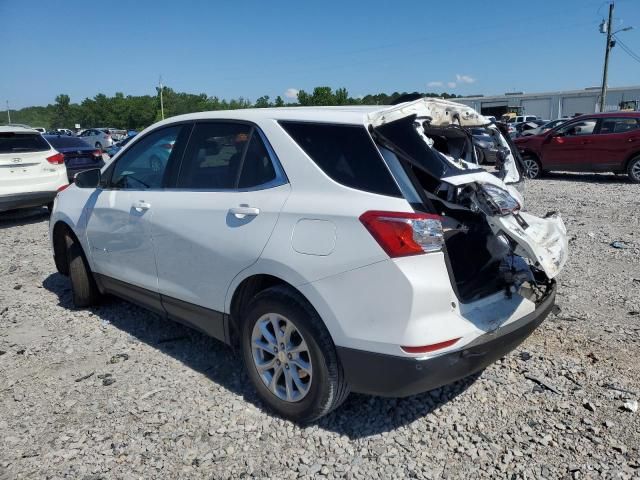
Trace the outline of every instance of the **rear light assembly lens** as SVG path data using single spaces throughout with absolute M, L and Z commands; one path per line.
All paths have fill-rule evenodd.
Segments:
M 360 216 L 360 220 L 374 238 L 391 258 L 441 251 L 444 243 L 443 230 L 440 216 L 431 214 L 399 212 L 375 211 L 368 211 Z
M 64 164 L 64 155 L 61 153 L 56 153 L 56 154 L 49 157 L 47 157 L 47 161 L 51 164 L 58 165 Z
M 66 184 L 61 186 L 57 189 L 57 193 L 60 193 L 61 192 L 70 186 L 70 184 Z
M 521 206 L 517 200 L 507 191 L 493 184 L 484 183 L 480 185 L 480 191 L 482 195 L 480 199 L 481 203 L 480 208 L 486 211 L 485 213 L 502 216 L 518 212 L 521 208 Z
M 92 154 L 94 157 L 98 157 L 102 158 L 102 154 L 100 150 L 94 150 L 92 153 Z

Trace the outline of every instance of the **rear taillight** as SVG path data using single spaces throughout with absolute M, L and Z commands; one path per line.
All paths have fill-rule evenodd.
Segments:
M 168 150 L 171 150 L 173 146 L 172 144 L 168 143 L 160 145 L 160 147 L 164 148 Z
M 70 184 L 65 184 L 67 185 L 63 185 L 58 188 L 57 191 L 59 193 L 61 192 L 70 186 Z
M 100 150 L 94 150 L 92 153 L 93 156 L 96 157 L 100 157 L 101 159 L 102 155 L 102 154 Z
M 47 157 L 47 161 L 51 164 L 55 164 L 57 165 L 64 164 L 64 155 L 61 153 L 56 153 L 56 154 L 49 157 Z
M 420 254 L 438 251 L 442 249 L 444 243 L 441 216 L 432 214 L 378 211 L 368 211 L 360 216 L 360 220 L 367 229 L 389 256 L 393 258 Z

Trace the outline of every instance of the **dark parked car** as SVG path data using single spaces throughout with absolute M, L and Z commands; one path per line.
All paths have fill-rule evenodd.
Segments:
M 571 120 L 543 134 L 518 138 L 514 141 L 522 155 L 527 175 L 531 178 L 535 178 L 549 170 L 626 173 L 634 183 L 640 183 L 640 112 L 608 112 L 581 116 Z
M 478 164 L 495 164 L 497 160 L 500 150 L 506 148 L 500 146 L 499 141 L 492 133 L 492 129 L 480 128 L 474 128 L 470 129 L 476 153 Z
M 64 161 L 67 171 L 69 182 L 73 180 L 75 174 L 85 170 L 100 168 L 104 165 L 101 152 L 78 137 L 71 137 L 64 135 L 44 135 L 44 137 L 51 146 L 60 153 L 64 155 Z

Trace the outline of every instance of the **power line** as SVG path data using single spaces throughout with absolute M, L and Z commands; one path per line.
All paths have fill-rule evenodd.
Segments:
M 640 63 L 640 55 L 637 54 L 629 47 L 615 35 L 614 36 L 618 45 L 632 58 Z

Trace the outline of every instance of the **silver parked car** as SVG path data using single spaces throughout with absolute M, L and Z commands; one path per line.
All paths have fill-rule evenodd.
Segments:
M 79 135 L 85 142 L 94 147 L 101 150 L 110 147 L 114 144 L 114 141 L 109 130 L 105 129 L 91 128 L 86 130 L 85 130 Z

